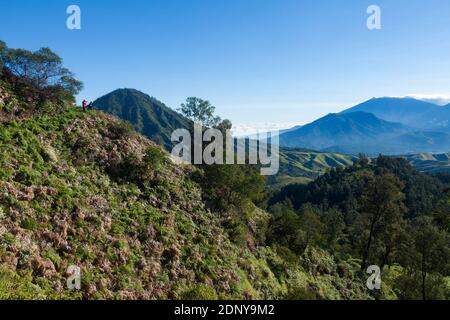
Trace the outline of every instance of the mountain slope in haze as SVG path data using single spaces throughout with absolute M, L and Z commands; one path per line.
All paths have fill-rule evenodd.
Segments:
M 440 106 L 427 102 L 411 98 L 395 98 L 386 97 L 382 98 L 374 98 L 341 112 L 345 114 L 358 111 L 371 113 L 381 119 L 392 122 L 398 122 L 417 129 L 431 130 L 436 131 L 450 132 L 450 106 Z
M 330 114 L 298 129 L 280 135 L 280 145 L 287 147 L 301 147 L 319 150 L 328 149 L 338 146 L 357 145 L 369 141 L 379 140 L 409 132 L 409 128 L 399 123 L 393 123 L 382 120 L 369 113 L 363 112 L 354 112 L 346 114 Z
M 450 149 L 450 134 L 440 131 L 422 130 L 411 127 L 401 123 L 383 120 L 371 113 L 360 111 L 351 111 L 337 114 L 330 114 L 298 129 L 280 135 L 280 145 L 287 147 L 297 147 L 313 149 L 321 151 L 353 154 L 364 153 L 370 155 L 376 155 L 380 153 L 391 155 L 418 153 L 426 152 L 439 153 L 444 152 Z
M 129 122 L 133 125 L 135 129 L 155 142 L 163 146 L 168 150 L 172 149 L 171 135 L 174 130 L 181 129 L 189 127 L 189 120 L 173 110 L 166 106 L 161 102 L 154 98 L 135 89 L 118 89 L 96 100 L 94 103 L 96 109 L 109 113 Z

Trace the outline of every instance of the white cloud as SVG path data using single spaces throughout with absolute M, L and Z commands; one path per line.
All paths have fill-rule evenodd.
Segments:
M 245 136 L 251 136 L 260 133 L 279 130 L 288 129 L 300 124 L 301 123 L 295 122 L 257 122 L 253 123 L 243 123 L 233 124 L 232 132 L 234 136 L 240 137 Z
M 441 106 L 446 105 L 450 103 L 450 95 L 446 94 L 410 94 L 406 96 L 409 97 L 420 100 L 436 104 Z

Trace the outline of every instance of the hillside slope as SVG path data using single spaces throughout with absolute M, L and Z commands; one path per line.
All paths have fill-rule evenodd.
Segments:
M 181 299 L 210 299 L 223 298 L 248 299 L 293 297 L 298 298 L 371 299 L 362 282 L 355 278 L 359 268 L 352 265 L 345 275 L 339 275 L 337 265 L 327 252 L 313 247 L 308 251 L 301 263 L 289 262 L 277 254 L 276 250 L 250 238 L 262 230 L 269 217 L 266 213 L 252 206 L 247 208 L 249 245 L 236 244 L 224 228 L 221 215 L 207 210 L 202 200 L 200 186 L 191 179 L 194 168 L 189 166 L 181 167 L 172 163 L 161 149 L 152 142 L 139 135 L 114 117 L 94 111 L 85 112 L 68 105 L 58 107 L 59 113 L 40 112 L 11 120 L 5 119 L 0 129 L 0 299 Z M 81 270 L 82 291 L 67 290 L 68 266 L 78 266 Z M 19 101 L 24 107 L 26 103 L 3 88 L 0 107 L 5 108 Z

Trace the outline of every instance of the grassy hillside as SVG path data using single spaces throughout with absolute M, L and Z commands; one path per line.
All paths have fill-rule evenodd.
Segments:
M 293 183 L 307 183 L 312 181 L 332 168 L 343 168 L 351 166 L 359 158 L 355 156 L 328 152 L 321 152 L 302 149 L 298 149 L 280 148 L 280 172 L 274 177 L 269 179 L 269 183 L 271 187 L 278 187 Z M 398 156 L 405 159 L 417 170 L 421 172 L 428 173 L 450 172 L 450 154 L 446 153 L 440 154 L 422 153 L 402 156 Z
M 251 205 L 245 209 L 246 228 L 244 242 L 237 242 L 223 224 L 224 215 L 206 209 L 201 196 L 201 187 L 190 178 L 197 169 L 173 164 L 160 148 L 114 117 L 95 111 L 83 112 L 79 109 L 64 103 L 60 105 L 50 105 L 53 112 L 38 109 L 35 113 L 9 118 L 3 117 L 0 135 L 0 299 L 127 299 L 180 298 L 197 299 L 234 298 L 238 299 L 273 298 L 289 298 L 370 299 L 370 293 L 365 289 L 363 280 L 357 277 L 358 265 L 348 264 L 346 274 L 341 274 L 337 263 L 329 253 L 313 246 L 300 260 L 285 258 L 286 253 L 264 243 L 264 226 L 269 223 L 269 214 Z M 4 84 L 0 84 L 0 109 L 8 111 L 11 106 L 19 105 L 26 108 L 29 103 L 8 90 Z M 67 270 L 70 265 L 80 266 L 82 273 L 82 291 L 71 291 L 66 288 Z
M 270 185 L 280 186 L 292 183 L 306 183 L 313 180 L 330 169 L 339 167 L 343 168 L 351 165 L 357 158 L 357 157 L 335 153 L 320 152 L 302 149 L 298 149 L 280 148 L 280 170 L 278 175 L 269 180 Z

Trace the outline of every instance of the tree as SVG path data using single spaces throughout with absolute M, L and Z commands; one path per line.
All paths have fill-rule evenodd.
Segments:
M 445 189 L 447 190 L 444 190 L 445 197 L 438 202 L 435 209 L 433 213 L 434 220 L 437 226 L 441 229 L 447 232 L 450 232 L 450 213 L 449 215 L 450 209 L 450 189 Z
M 339 210 L 334 208 L 325 212 L 323 216 L 323 221 L 325 229 L 324 233 L 327 244 L 330 249 L 335 250 L 339 241 L 344 235 L 344 231 L 346 226 L 345 224 L 344 217 L 343 213 Z
M 305 252 L 309 245 L 316 245 L 321 243 L 323 239 L 323 235 L 325 227 L 320 218 L 319 214 L 318 209 L 313 206 L 307 204 L 301 209 L 300 220 L 300 229 L 303 233 L 303 244 L 301 252 L 302 254 Z
M 402 249 L 404 243 L 407 243 L 408 239 L 406 232 L 407 226 L 406 222 L 403 218 L 403 214 L 407 211 L 400 205 L 399 210 L 393 210 L 384 215 L 380 224 L 379 249 L 379 258 L 380 268 L 382 272 L 386 265 L 392 262 L 392 258 L 397 256 L 397 255 Z
M 290 249 L 293 253 L 302 254 L 304 247 L 303 238 L 303 234 L 301 231 L 301 221 L 299 216 L 294 211 L 291 204 L 288 202 L 281 202 L 271 207 L 271 212 L 272 214 L 269 226 L 267 239 L 269 244 L 282 246 Z
M 387 235 L 395 230 L 405 210 L 403 202 L 404 197 L 402 191 L 403 185 L 396 177 L 391 174 L 385 174 L 378 176 L 374 176 L 371 181 L 367 184 L 366 190 L 363 194 L 360 200 L 360 207 L 361 215 L 360 219 L 363 219 L 363 225 L 367 234 L 367 239 L 362 252 L 362 259 L 361 270 L 365 270 L 369 258 L 372 252 L 372 248 L 375 238 L 382 234 Z M 386 260 L 391 252 L 391 243 L 389 238 L 389 243 L 386 242 Z
M 7 48 L 6 43 L 0 40 L 0 75 L 2 74 L 4 66 L 4 62 L 7 52 Z
M 417 258 L 416 262 L 421 274 L 422 299 L 425 300 L 427 299 L 426 281 L 429 274 L 434 272 L 437 273 L 448 274 L 449 270 L 449 261 L 450 257 L 448 243 L 448 235 L 443 231 L 439 230 L 433 223 L 432 219 L 429 217 L 422 217 L 417 219 L 416 224 L 415 246 L 417 253 Z
M 179 110 L 184 116 L 190 119 L 195 123 L 199 124 L 205 127 L 214 127 L 218 125 L 221 121 L 220 117 L 214 116 L 215 108 L 209 101 L 205 100 L 195 97 L 187 97 L 186 102 L 181 104 L 181 108 Z
M 226 119 L 223 119 L 219 124 L 215 126 L 215 128 L 220 130 L 224 135 L 225 136 L 227 130 L 231 130 L 232 126 L 232 124 L 230 120 Z
M 58 89 L 63 91 L 72 96 L 77 94 L 83 87 L 82 82 L 75 79 L 73 73 L 63 66 L 61 58 L 49 48 L 42 48 L 34 52 L 23 49 L 9 49 L 3 41 L 0 44 L 1 61 L 3 68 L 13 75 L 27 81 L 32 85 L 40 90 L 49 89 Z
M 228 165 L 214 164 L 203 166 L 203 175 L 198 179 L 202 187 L 204 198 L 212 209 L 223 211 L 227 210 L 231 206 L 238 208 L 242 207 L 247 201 L 258 201 L 262 198 L 264 190 L 265 179 L 254 166 L 248 165 Z

